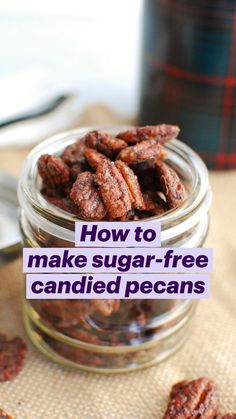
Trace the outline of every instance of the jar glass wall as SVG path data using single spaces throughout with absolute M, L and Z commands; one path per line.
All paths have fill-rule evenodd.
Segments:
M 116 308 L 112 314 L 87 300 L 24 300 L 24 316 L 26 329 L 33 343 L 45 354 L 52 359 L 62 364 L 104 373 L 127 371 L 151 365 L 164 359 L 180 347 L 188 335 L 192 317 L 197 303 L 192 300 L 116 300 Z M 20 215 L 20 223 L 24 244 L 28 247 L 74 247 L 74 230 L 76 221 L 83 221 L 49 203 L 40 192 L 40 181 L 37 170 L 37 160 L 44 153 L 58 155 L 69 145 L 85 135 L 91 129 L 81 129 L 56 136 L 42 143 L 31 152 L 25 162 L 19 184 L 18 196 L 21 208 Z M 207 169 L 201 159 L 188 147 L 178 140 L 172 140 L 167 146 L 167 162 L 175 168 L 185 186 L 186 196 L 181 206 L 158 217 L 152 217 L 141 221 L 160 221 L 162 229 L 161 238 L 163 247 L 202 247 L 208 231 L 208 214 L 211 198 Z M 120 131 L 120 127 L 105 130 L 112 135 Z

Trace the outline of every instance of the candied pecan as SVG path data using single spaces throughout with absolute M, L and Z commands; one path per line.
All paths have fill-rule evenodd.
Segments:
M 84 150 L 84 143 L 83 139 L 81 139 L 76 142 L 66 147 L 62 154 L 61 153 L 61 158 L 66 164 L 70 165 L 81 162 L 84 162 L 84 158 L 83 154 Z
M 167 204 L 154 192 L 152 191 L 147 191 L 147 192 L 143 194 L 144 201 L 145 205 L 145 210 L 153 215 L 160 215 L 168 210 Z
M 121 160 L 128 164 L 135 164 L 137 163 L 155 158 L 155 157 L 162 158 L 165 156 L 165 152 L 163 147 L 154 139 L 150 139 L 150 140 L 143 141 L 133 146 L 128 147 L 122 150 L 119 154 L 117 159 Z
M 7 340 L 6 336 L 0 333 L 0 382 L 6 381 L 16 377 L 23 367 L 23 363 L 25 358 L 26 350 L 26 345 L 21 337 L 16 337 L 10 340 Z
M 100 193 L 108 213 L 109 217 L 113 219 L 125 216 L 131 209 L 131 202 L 129 192 L 127 185 L 122 176 L 116 167 L 114 163 L 108 160 L 104 160 L 99 163 L 96 173 L 96 182 L 99 188 Z
M 219 412 L 219 396 L 217 387 L 213 381 L 207 378 L 201 378 L 196 380 L 180 382 L 173 386 L 170 397 L 170 401 L 163 419 L 176 419 L 174 418 L 182 419 L 197 418 L 212 419 L 216 418 Z
M 94 182 L 95 175 L 87 171 L 79 174 L 76 181 L 73 185 L 71 190 L 70 197 L 74 203 L 78 206 L 80 217 L 87 218 L 95 220 L 99 220 L 103 219 L 106 214 L 106 211 L 97 189 Z
M 78 206 L 70 199 L 69 198 L 55 197 L 48 197 L 48 201 L 59 208 L 65 211 L 73 214 L 79 216 L 80 214 Z
M 0 419 L 13 419 L 13 417 L 11 416 L 3 410 L 0 408 Z
M 121 150 L 127 147 L 127 143 L 123 140 L 122 139 L 114 138 L 110 136 L 106 133 L 99 131 L 93 131 L 88 133 L 85 137 L 85 143 L 87 147 L 92 148 L 93 148 L 111 158 L 111 157 L 115 157 Z
M 69 182 L 70 174 L 68 166 L 61 160 L 53 156 L 46 154 L 44 154 L 39 158 L 38 163 L 38 171 L 46 186 L 47 185 L 52 186 L 52 187 L 56 185 L 63 185 Z
M 160 183 L 160 187 L 166 198 L 166 201 L 169 207 L 170 208 L 174 208 L 180 205 L 184 198 L 184 188 L 182 183 L 180 179 L 175 170 L 161 160 L 156 160 L 156 168 Z
M 122 132 L 117 135 L 117 138 L 120 138 L 124 140 L 129 144 L 134 144 L 142 141 L 151 139 L 152 138 L 156 140 L 161 144 L 163 144 L 178 136 L 180 130 L 178 126 L 169 125 L 165 124 L 160 124 L 162 125 L 140 127 L 132 129 Z
M 123 177 L 129 189 L 132 198 L 133 204 L 135 208 L 140 210 L 145 209 L 144 199 L 143 198 L 139 183 L 137 177 L 134 173 L 133 170 L 120 160 L 118 160 L 114 163 Z
M 120 300 L 118 299 L 98 299 L 94 300 L 91 300 L 91 303 L 96 310 L 101 314 L 104 316 L 109 316 L 115 313 L 119 310 L 120 304 Z
M 100 153 L 95 149 L 86 147 L 84 151 L 84 155 L 88 162 L 91 167 L 96 170 L 98 165 L 102 160 L 106 160 L 107 158 L 106 156 Z
M 229 413 L 225 415 L 221 418 L 224 419 L 236 419 L 236 413 Z

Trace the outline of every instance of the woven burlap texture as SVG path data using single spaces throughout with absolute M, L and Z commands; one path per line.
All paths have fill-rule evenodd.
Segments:
M 236 261 L 236 221 L 235 217 L 236 199 L 236 172 L 226 172 L 224 173 L 212 173 L 210 177 L 214 196 L 211 211 L 211 224 L 206 246 L 214 248 L 214 273 L 211 284 L 211 299 L 200 302 L 190 335 L 184 347 L 172 357 L 161 364 L 145 370 L 125 375 L 105 376 L 81 372 L 60 367 L 47 360 L 28 343 L 29 349 L 24 369 L 18 377 L 12 381 L 0 384 L 0 405 L 17 419 L 152 419 L 162 419 L 171 385 L 179 380 L 204 376 L 212 377 L 219 385 L 221 392 L 221 403 L 222 413 L 236 410 Z M 22 276 L 21 261 L 17 260 L 1 269 L 0 278 L 0 330 L 12 335 L 20 334 L 24 336 L 21 314 L 21 296 Z

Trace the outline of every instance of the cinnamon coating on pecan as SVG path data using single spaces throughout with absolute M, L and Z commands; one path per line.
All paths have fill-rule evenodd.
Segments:
M 96 182 L 99 188 L 99 192 L 101 196 L 105 206 L 107 210 L 108 216 L 113 219 L 125 216 L 132 208 L 130 197 L 130 194 L 126 183 L 124 179 L 114 163 L 108 160 L 103 160 L 105 161 L 101 161 L 97 168 L 96 175 Z
M 121 132 L 116 137 L 125 140 L 129 144 L 135 144 L 142 141 L 148 140 L 152 138 L 159 142 L 161 145 L 177 137 L 180 131 L 178 126 L 163 124 L 153 126 L 148 126 L 140 127 Z
M 167 204 L 169 208 L 175 208 L 181 204 L 184 199 L 184 188 L 182 183 L 178 175 L 175 170 L 161 160 L 156 160 L 156 170 L 159 178 L 161 190 L 165 194 Z
M 211 419 L 216 418 L 219 412 L 219 396 L 218 389 L 214 382 L 207 378 L 201 378 L 196 380 L 180 382 L 173 386 L 170 397 L 170 401 L 163 419 L 174 419 L 176 418 L 181 419 L 198 418 Z
M 100 299 L 98 300 L 91 300 L 91 303 L 92 305 L 95 309 L 97 311 L 104 316 L 109 316 L 115 313 L 119 310 L 120 306 L 120 300 L 118 299 Z
M 143 141 L 133 146 L 128 147 L 121 151 L 119 154 L 117 159 L 124 161 L 128 165 L 137 163 L 155 158 L 161 158 L 165 157 L 165 152 L 162 146 L 154 139 L 150 139 L 150 140 Z
M 27 348 L 22 338 L 20 337 L 16 337 L 10 340 L 8 340 L 4 334 L 0 334 L 0 383 L 11 379 L 17 376 L 20 371 L 21 371 L 25 357 Z
M 85 136 L 85 143 L 87 147 L 95 149 L 101 153 L 102 153 L 111 158 L 115 157 L 121 150 L 127 147 L 127 143 L 124 140 L 112 137 L 106 133 L 99 131 L 92 131 Z
M 144 201 L 140 187 L 137 176 L 134 173 L 132 169 L 123 162 L 120 160 L 116 160 L 115 164 L 117 168 L 123 177 L 129 189 L 131 195 L 131 199 L 134 207 L 137 209 L 141 210 L 145 209 L 145 206 Z
M 84 154 L 85 157 L 90 166 L 95 170 L 97 169 L 99 163 L 104 160 L 107 160 L 107 157 L 103 154 L 99 153 L 96 149 L 85 147 Z
M 236 413 L 229 413 L 225 415 L 221 418 L 224 419 L 236 419 Z
M 87 219 L 100 220 L 104 218 L 106 214 L 106 210 L 97 189 L 94 181 L 96 176 L 90 172 L 86 171 L 79 174 L 76 181 L 73 185 L 70 193 L 70 197 L 74 203 L 78 206 L 80 216 Z
M 38 171 L 42 179 L 44 184 L 49 186 L 64 185 L 69 182 L 70 176 L 70 174 L 68 166 L 61 160 L 55 157 L 48 154 L 43 154 L 45 155 L 41 155 L 38 161 Z

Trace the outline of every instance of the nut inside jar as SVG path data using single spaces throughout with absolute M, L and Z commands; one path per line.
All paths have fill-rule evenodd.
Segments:
M 33 247 L 74 247 L 71 234 L 76 220 L 87 220 L 126 221 L 161 217 L 162 221 L 172 219 L 177 209 L 187 207 L 189 191 L 201 182 L 193 176 L 194 168 L 189 169 L 189 158 L 183 159 L 182 153 L 176 163 L 169 155 L 168 141 L 174 139 L 179 132 L 178 127 L 163 124 L 153 127 L 134 128 L 115 134 L 111 132 L 92 131 L 73 136 L 74 142 L 66 141 L 54 149 L 53 141 L 44 149 L 43 145 L 37 150 L 35 163 L 37 180 L 37 193 L 32 210 L 38 205 L 41 220 L 38 224 L 35 217 L 25 211 L 21 216 L 21 225 L 26 244 Z M 128 350 L 140 345 L 151 344 L 162 336 L 171 336 L 165 350 L 177 348 L 180 341 L 177 335 L 177 329 L 182 328 L 181 337 L 193 312 L 193 303 L 189 301 L 175 300 L 109 300 L 35 300 L 27 301 L 26 306 L 27 327 L 34 331 L 33 339 L 36 333 L 40 343 L 45 334 L 51 338 L 43 339 L 51 349 L 67 359 L 66 345 L 72 345 L 75 351 L 81 346 L 96 347 L 95 351 Z M 171 245 L 178 246 L 178 242 L 186 242 L 188 238 L 196 237 L 196 222 L 187 231 L 177 232 L 175 236 L 170 235 Z M 208 219 L 204 218 L 202 233 L 196 240 L 197 246 L 202 244 L 207 230 Z M 160 344 L 157 349 L 151 351 L 153 359 L 161 354 L 165 345 Z M 91 354 L 89 362 L 89 370 L 96 357 Z M 132 365 L 132 356 L 121 358 Z M 172 223 L 176 227 L 181 217 Z M 111 369 L 116 370 L 117 366 L 112 362 Z M 109 358 L 105 366 L 109 369 Z M 124 364 L 123 369 L 131 367 Z M 56 340 L 57 345 L 51 344 Z
M 184 198 L 184 187 L 178 175 L 174 169 L 163 161 L 166 154 L 164 144 L 174 138 L 179 132 L 178 126 L 164 125 L 137 128 L 122 132 L 115 137 L 101 131 L 91 131 L 68 147 L 58 156 L 43 154 L 38 161 L 38 171 L 42 181 L 42 187 L 41 191 L 46 199 L 54 205 L 83 219 L 96 220 L 135 220 L 161 214 L 180 205 Z M 151 318 L 161 313 L 161 304 L 154 301 L 137 301 L 130 304 L 125 301 L 121 304 L 119 300 L 93 300 L 88 303 L 77 302 L 78 312 L 72 320 L 79 327 L 86 323 L 85 319 L 81 320 L 80 311 L 82 306 L 88 318 L 92 319 L 96 312 L 99 321 L 103 317 L 109 317 L 109 324 L 111 328 L 116 324 L 127 324 L 136 322 L 143 327 Z M 67 314 L 74 302 L 58 302 L 52 308 L 53 313 L 57 309 L 58 316 L 64 318 L 63 310 L 67 307 Z M 62 332 L 69 334 L 79 335 L 77 330 L 73 329 Z M 116 345 L 120 343 L 115 334 L 112 338 Z M 46 312 L 50 312 L 52 303 L 48 302 Z M 168 307 L 175 306 L 177 302 L 169 302 Z M 81 338 L 86 340 L 86 334 L 80 333 Z M 42 310 L 42 317 L 45 313 L 45 305 Z
M 161 214 L 180 205 L 184 199 L 184 187 L 176 171 L 169 165 L 163 161 L 166 154 L 163 144 L 174 138 L 179 131 L 178 127 L 169 125 L 160 125 L 155 127 L 146 127 L 134 129 L 119 133 L 116 138 L 102 131 L 92 131 L 69 146 L 58 156 L 46 154 L 41 155 L 38 161 L 38 171 L 42 181 L 41 192 L 49 202 L 65 211 L 84 219 L 93 220 L 135 220 Z M 127 143 L 121 138 L 128 138 Z

